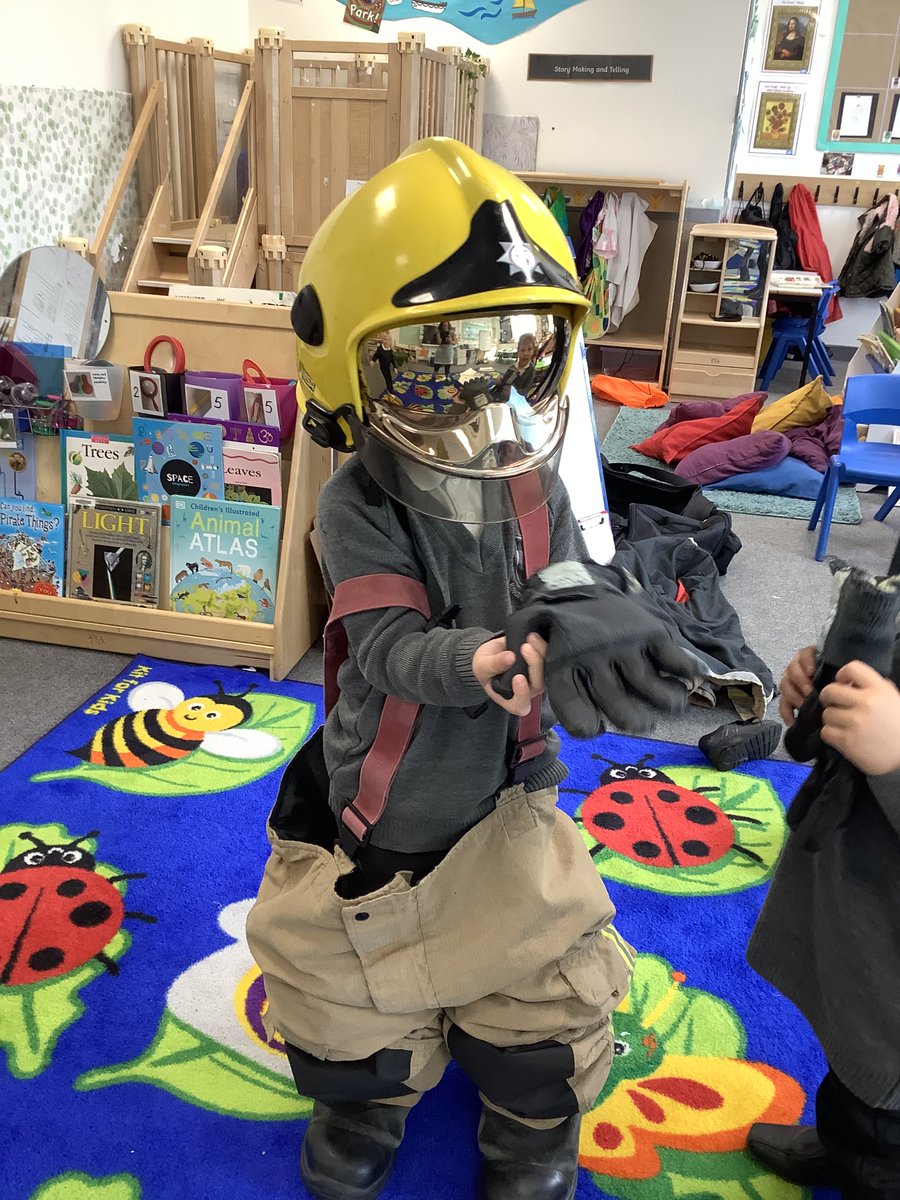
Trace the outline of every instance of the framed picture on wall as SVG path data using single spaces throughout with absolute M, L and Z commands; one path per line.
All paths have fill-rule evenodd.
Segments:
M 877 93 L 841 93 L 837 122 L 837 132 L 840 138 L 871 138 L 874 130 L 879 97 Z
M 804 93 L 791 88 L 762 84 L 759 89 L 753 133 L 750 150 L 759 153 L 792 155 L 795 153 Z
M 804 75 L 809 72 L 815 37 L 817 8 L 787 4 L 773 4 L 771 11 L 766 55 L 763 68 L 767 72 L 791 72 Z

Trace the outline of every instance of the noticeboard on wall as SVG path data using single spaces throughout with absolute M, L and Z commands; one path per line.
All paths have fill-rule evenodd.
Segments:
M 895 119 L 900 95 L 900 8 L 896 0 L 839 0 L 831 58 L 826 83 L 817 145 L 820 150 L 871 153 L 900 153 L 900 126 Z

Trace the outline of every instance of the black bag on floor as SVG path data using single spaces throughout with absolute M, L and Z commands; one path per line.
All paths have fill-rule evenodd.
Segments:
M 648 504 L 676 513 L 684 513 L 701 520 L 716 510 L 716 506 L 704 497 L 699 486 L 688 482 L 668 468 L 636 463 L 611 463 L 601 455 L 609 513 L 628 519 L 631 504 Z

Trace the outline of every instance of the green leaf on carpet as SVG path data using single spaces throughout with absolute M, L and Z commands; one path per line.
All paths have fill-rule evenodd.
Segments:
M 663 1167 L 659 1175 L 650 1180 L 626 1181 L 594 1175 L 594 1180 L 603 1191 L 626 1200 L 707 1200 L 803 1200 L 812 1194 L 769 1173 L 749 1155 L 743 1152 L 700 1154 L 662 1148 L 659 1152 Z
M 725 1001 L 703 990 L 682 986 L 685 980 L 664 958 L 641 953 L 637 960 L 629 998 L 628 1010 L 644 1030 L 652 1030 L 665 1054 L 743 1058 L 746 1048 L 746 1036 L 742 1022 L 732 1007 Z
M 307 1118 L 311 1114 L 312 1102 L 299 1096 L 289 1078 L 265 1069 L 226 1048 L 181 1021 L 166 1008 L 153 1042 L 143 1054 L 129 1062 L 87 1072 L 76 1080 L 75 1089 L 87 1091 L 123 1083 L 144 1083 L 159 1087 L 188 1102 L 220 1114 L 254 1120 L 286 1120 Z
M 111 1175 L 98 1178 L 90 1176 L 82 1172 L 72 1171 L 55 1177 L 42 1184 L 32 1194 L 29 1200 L 141 1200 L 142 1189 L 138 1179 L 128 1174 Z
M 766 780 L 736 772 L 721 773 L 711 768 L 657 766 L 653 769 L 661 771 L 678 787 L 698 793 L 698 808 L 709 800 L 725 815 L 731 826 L 732 842 L 719 854 L 693 866 L 679 860 L 676 865 L 651 865 L 626 856 L 607 846 L 599 853 L 597 847 L 602 835 L 591 827 L 589 820 L 582 827 L 582 835 L 603 877 L 623 884 L 672 895 L 728 894 L 757 886 L 770 878 L 786 838 L 784 809 L 772 785 Z M 578 820 L 592 801 L 590 797 L 575 815 Z
M 83 1015 L 85 1007 L 79 995 L 79 991 L 107 969 L 93 959 L 69 973 L 49 978 L 45 982 L 3 987 L 0 991 L 0 1047 L 6 1050 L 8 1071 L 15 1077 L 22 1079 L 34 1078 L 48 1068 L 59 1036 Z M 0 827 L 0 867 L 21 854 L 28 844 L 19 837 L 28 830 L 48 845 L 66 844 L 74 839 L 62 824 L 38 825 L 15 824 Z M 130 946 L 130 936 L 121 928 L 102 951 L 109 959 L 118 960 Z M 110 864 L 97 862 L 97 874 L 112 876 L 122 873 Z M 95 853 L 96 841 L 82 840 L 81 847 Z M 117 888 L 124 896 L 125 886 L 120 883 Z
M 111 789 L 143 796 L 199 795 L 242 787 L 276 770 L 288 762 L 307 738 L 315 716 L 315 706 L 291 698 L 265 693 L 252 693 L 248 698 L 253 711 L 249 722 L 230 732 L 260 731 L 277 739 L 281 746 L 281 751 L 263 758 L 227 758 L 212 754 L 202 747 L 175 761 L 158 766 L 127 768 L 98 765 L 85 762 L 60 770 L 42 772 L 32 777 L 32 783 L 74 779 L 89 780 Z M 236 738 L 236 752 L 241 752 Z

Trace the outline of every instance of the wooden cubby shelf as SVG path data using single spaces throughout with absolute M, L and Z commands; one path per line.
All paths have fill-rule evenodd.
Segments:
M 668 345 L 688 187 L 686 182 L 669 183 L 658 180 L 546 173 L 520 173 L 520 177 L 540 196 L 549 188 L 559 188 L 566 200 L 569 231 L 577 255 L 581 238 L 579 227 L 582 212 L 596 192 L 635 193 L 647 203 L 646 215 L 656 226 L 656 232 L 643 261 L 639 286 L 640 300 L 617 329 L 600 338 L 586 340 L 589 370 L 614 373 L 621 369 L 623 359 L 629 363 L 628 374 L 663 387 L 668 369 Z

